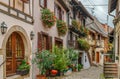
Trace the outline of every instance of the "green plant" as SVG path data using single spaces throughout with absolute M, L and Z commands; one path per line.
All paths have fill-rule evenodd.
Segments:
M 56 47 L 54 47 L 53 52 L 55 55 L 56 56 L 54 60 L 54 68 L 60 71 L 61 72 L 63 72 L 67 67 L 68 60 L 66 56 L 64 51 L 66 51 L 64 49 Z
M 78 58 L 78 53 L 73 49 L 67 49 L 66 52 L 67 53 L 66 56 L 67 54 L 66 58 L 68 55 L 68 57 L 70 60 L 71 61 L 79 59 Z
M 80 30 L 80 22 L 76 20 L 73 19 L 72 22 L 73 27 L 74 27 L 79 30 Z
M 52 12 L 48 9 L 42 9 L 41 14 L 42 14 L 41 18 L 43 23 L 48 27 L 50 28 L 51 27 L 55 24 L 56 19 L 53 13 L 54 12 Z
M 83 65 L 82 64 L 78 64 L 78 71 L 80 71 L 83 67 Z
M 60 36 L 64 36 L 65 35 L 67 31 L 67 27 L 66 23 L 62 20 L 57 20 L 57 25 L 58 33 Z
M 35 58 L 33 60 L 33 64 L 34 62 L 37 66 L 39 70 L 41 75 L 45 75 L 47 70 L 51 69 L 55 55 L 47 50 L 43 50 L 45 51 L 40 51 L 36 52 Z
M 24 70 L 28 70 L 29 72 L 30 66 L 25 60 L 22 60 L 21 64 L 18 66 L 18 70 L 20 71 Z
M 82 37 L 86 37 L 87 36 L 89 32 L 88 29 L 83 26 L 80 26 L 80 36 Z
M 88 51 L 90 47 L 89 43 L 84 39 L 82 38 L 80 38 L 76 41 L 78 41 L 78 46 L 80 50 L 83 50 Z

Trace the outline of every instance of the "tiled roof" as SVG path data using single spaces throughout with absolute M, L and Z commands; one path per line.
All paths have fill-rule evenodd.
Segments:
M 105 37 L 107 37 L 108 33 L 107 35 L 107 32 L 105 32 L 104 28 L 103 28 L 101 23 L 96 19 L 98 18 L 92 17 L 94 18 L 94 22 L 90 24 L 87 26 L 85 27 L 88 28 L 91 32 L 91 29 L 95 31 Z M 87 18 L 87 23 L 89 23 L 93 21 L 89 19 L 88 20 Z

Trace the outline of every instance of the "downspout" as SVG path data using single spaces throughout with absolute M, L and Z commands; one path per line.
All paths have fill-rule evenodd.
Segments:
M 67 22 L 68 28 L 68 32 L 66 40 L 67 44 L 67 48 L 70 46 L 68 46 L 69 34 L 69 26 L 70 28 L 69 23 L 69 17 L 70 11 L 68 11 L 67 14 Z
M 114 37 L 113 40 L 114 38 L 113 43 L 114 43 L 113 46 L 114 46 L 113 49 L 114 55 L 113 59 L 115 63 L 115 34 L 116 36 L 115 30 L 116 28 L 114 23 L 114 30 L 113 37 Z M 115 18 L 115 15 L 113 15 L 109 12 L 108 14 L 114 18 Z M 109 35 L 108 34 L 108 36 L 109 36 Z

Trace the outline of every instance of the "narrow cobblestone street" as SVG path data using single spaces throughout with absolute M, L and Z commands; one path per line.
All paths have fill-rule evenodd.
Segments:
M 60 78 L 56 77 L 58 78 L 52 78 L 55 79 L 100 79 L 100 74 L 104 73 L 103 72 L 103 67 L 99 66 L 97 67 L 93 66 L 88 69 L 81 70 L 80 72 L 75 72 L 70 75 L 70 76 Z M 51 79 L 51 78 L 50 77 L 50 79 Z

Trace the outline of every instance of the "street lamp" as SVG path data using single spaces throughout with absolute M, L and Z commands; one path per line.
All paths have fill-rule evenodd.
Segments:
M 1 23 L 1 33 L 4 34 L 5 34 L 7 30 L 7 26 L 4 21 Z
M 33 40 L 34 36 L 35 36 L 33 32 L 34 31 L 31 31 L 30 36 L 31 40 Z

